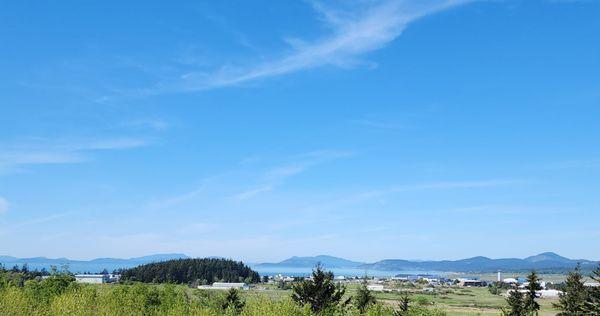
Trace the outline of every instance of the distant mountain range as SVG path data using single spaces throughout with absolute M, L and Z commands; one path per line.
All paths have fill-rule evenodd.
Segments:
M 308 267 L 313 268 L 318 262 L 326 268 L 355 268 L 365 264 L 361 262 L 352 261 L 345 259 L 331 256 L 323 255 L 318 256 L 310 257 L 299 257 L 295 256 L 285 260 L 278 263 L 264 263 L 256 265 L 258 267 L 285 267 L 304 268 Z
M 70 271 L 75 273 L 92 272 L 100 272 L 106 268 L 110 272 L 116 269 L 131 268 L 143 264 L 154 262 L 164 261 L 183 258 L 190 258 L 184 254 L 156 254 L 147 256 L 126 259 L 114 258 L 100 258 L 89 260 L 73 260 L 65 258 L 55 258 L 36 257 L 30 258 L 19 258 L 8 256 L 0 256 L 0 264 L 9 269 L 16 265 L 21 266 L 26 263 L 30 269 L 36 269 L 40 270 L 43 268 L 49 270 L 51 266 L 56 266 L 60 269 L 62 266 L 67 265 Z
M 480 256 L 461 260 L 424 261 L 393 259 L 387 259 L 372 263 L 359 262 L 331 256 L 323 255 L 308 257 L 299 257 L 295 256 L 277 263 L 264 263 L 252 265 L 258 268 L 274 270 L 281 268 L 292 268 L 311 269 L 319 262 L 325 269 L 354 269 L 378 271 L 406 271 L 471 272 L 520 271 L 535 269 L 542 272 L 548 272 L 552 271 L 561 272 L 573 269 L 579 262 L 584 270 L 590 270 L 596 267 L 599 262 L 582 259 L 569 259 L 551 252 L 547 252 L 521 259 L 515 258 L 492 259 Z M 68 265 L 70 271 L 75 273 L 90 272 L 99 272 L 105 269 L 111 271 L 118 269 L 129 268 L 148 263 L 184 258 L 189 258 L 186 254 L 157 254 L 148 256 L 125 259 L 113 258 L 99 258 L 91 260 L 73 260 L 65 258 L 51 259 L 43 257 L 25 258 L 18 258 L 7 256 L 0 256 L 0 263 L 6 268 L 11 268 L 15 265 L 21 266 L 26 263 L 30 269 L 48 269 L 52 266 L 62 267 L 64 265 Z
M 352 268 L 368 270 L 389 271 L 427 271 L 450 272 L 494 272 L 498 270 L 507 271 L 518 271 L 535 269 L 541 271 L 564 271 L 573 269 L 579 262 L 584 270 L 588 270 L 594 268 L 599 263 L 590 260 L 580 259 L 572 259 L 566 258 L 551 252 L 547 252 L 521 259 L 517 258 L 491 259 L 482 256 L 459 260 L 423 261 L 416 261 L 397 259 L 389 259 L 383 260 L 373 263 L 362 263 L 329 256 L 301 257 L 293 257 L 278 263 L 264 263 L 255 266 L 263 268 L 290 267 L 301 268 L 312 268 L 319 262 L 326 268 Z

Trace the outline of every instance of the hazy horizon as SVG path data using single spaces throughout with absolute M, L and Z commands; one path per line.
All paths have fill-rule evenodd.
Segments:
M 128 258 L 160 253 L 183 253 L 192 257 L 219 256 L 255 263 L 280 261 L 292 256 L 328 255 L 365 262 L 396 258 L 418 260 L 460 259 L 477 256 L 522 258 L 550 251 L 569 258 L 600 260 L 593 250 L 600 244 L 598 179 L 600 175 L 600 41 L 595 40 L 600 30 L 600 2 L 537 0 L 475 1 L 465 0 L 242 2 L 87 2 L 71 1 L 4 3 L 0 15 L 0 87 L 0 255 L 80 259 L 107 257 Z

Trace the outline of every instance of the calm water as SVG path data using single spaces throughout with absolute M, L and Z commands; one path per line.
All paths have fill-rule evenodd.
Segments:
M 444 272 L 430 271 L 410 271 L 406 270 L 390 271 L 369 270 L 350 268 L 339 268 L 327 269 L 325 270 L 330 270 L 337 276 L 342 275 L 347 277 L 356 276 L 363 277 L 365 273 L 369 276 L 378 277 L 391 277 L 400 274 L 417 275 L 422 275 L 426 274 L 433 275 L 439 275 L 441 276 L 445 274 Z M 284 267 L 265 267 L 253 266 L 249 266 L 262 275 L 275 275 L 280 274 L 290 276 L 309 276 L 312 272 L 312 268 Z
M 406 270 L 390 271 L 367 270 L 351 268 L 335 268 L 329 269 L 337 276 L 343 275 L 348 277 L 357 276 L 361 277 L 365 275 L 376 277 L 391 277 L 399 274 L 420 275 L 426 274 L 442 276 L 447 273 L 434 271 L 410 271 Z M 68 266 L 69 271 L 76 273 L 80 273 L 89 272 L 94 273 L 101 272 L 104 268 L 110 272 L 116 269 L 123 268 L 130 268 L 138 265 L 136 264 L 128 264 L 124 263 L 116 264 L 99 264 L 80 262 L 76 263 L 70 262 Z M 255 265 L 249 264 L 250 267 L 261 275 L 275 275 L 280 274 L 288 276 L 307 276 L 311 274 L 313 268 L 285 267 L 260 267 Z M 40 270 L 43 268 L 50 270 L 51 263 L 29 263 L 28 267 L 32 270 L 36 269 Z M 15 264 L 20 266 L 22 262 L 2 262 L 7 269 L 12 268 Z M 60 270 L 60 265 L 57 266 Z

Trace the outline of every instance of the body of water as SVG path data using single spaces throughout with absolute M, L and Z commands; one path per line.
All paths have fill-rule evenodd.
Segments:
M 442 276 L 446 274 L 445 272 L 415 270 L 411 271 L 405 270 L 391 271 L 369 270 L 353 268 L 325 268 L 325 270 L 332 271 L 335 276 L 340 276 L 352 277 L 356 276 L 361 277 L 366 275 L 372 277 L 392 277 L 399 274 L 408 275 L 435 275 Z M 255 266 L 249 266 L 262 275 L 266 275 L 271 276 L 279 274 L 287 276 L 309 276 L 312 272 L 312 268 L 292 267 L 275 267 L 271 266 L 267 267 Z
M 71 273 L 83 273 L 87 272 L 96 273 L 100 272 L 104 269 L 110 272 L 116 269 L 121 269 L 135 267 L 140 263 L 118 263 L 114 264 L 106 263 L 74 262 L 65 261 L 60 263 L 56 262 L 34 262 L 28 263 L 29 270 L 40 270 L 44 268 L 49 271 L 51 266 L 55 265 L 60 271 L 63 264 Z M 332 271 L 335 276 L 340 276 L 352 277 L 356 276 L 361 277 L 365 275 L 372 277 L 392 277 L 399 274 L 412 275 L 432 275 L 445 276 L 446 272 L 415 270 L 410 271 L 406 270 L 390 271 L 370 270 L 351 268 L 329 268 L 325 267 L 325 270 Z M 264 267 L 257 265 L 249 264 L 250 267 L 261 275 L 266 275 L 271 276 L 279 274 L 287 276 L 309 276 L 312 272 L 312 268 L 292 267 L 280 267 L 276 266 Z M 2 263 L 7 270 L 16 265 L 20 267 L 24 262 L 20 261 L 14 262 L 8 261 Z

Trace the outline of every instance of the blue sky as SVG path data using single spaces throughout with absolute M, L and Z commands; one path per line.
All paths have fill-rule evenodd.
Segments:
M 600 259 L 594 250 L 599 243 L 600 109 L 600 1 L 518 1 L 384 0 L 347 2 L 277 1 L 180 1 L 176 6 L 162 1 L 3 1 L 0 13 L 0 255 L 79 258 L 128 257 L 167 252 L 182 252 L 192 256 L 225 256 L 252 262 L 281 260 L 289 256 L 328 254 L 367 262 L 388 258 L 425 259 L 453 259 L 479 255 L 494 257 L 520 257 L 551 250 L 566 256 Z

